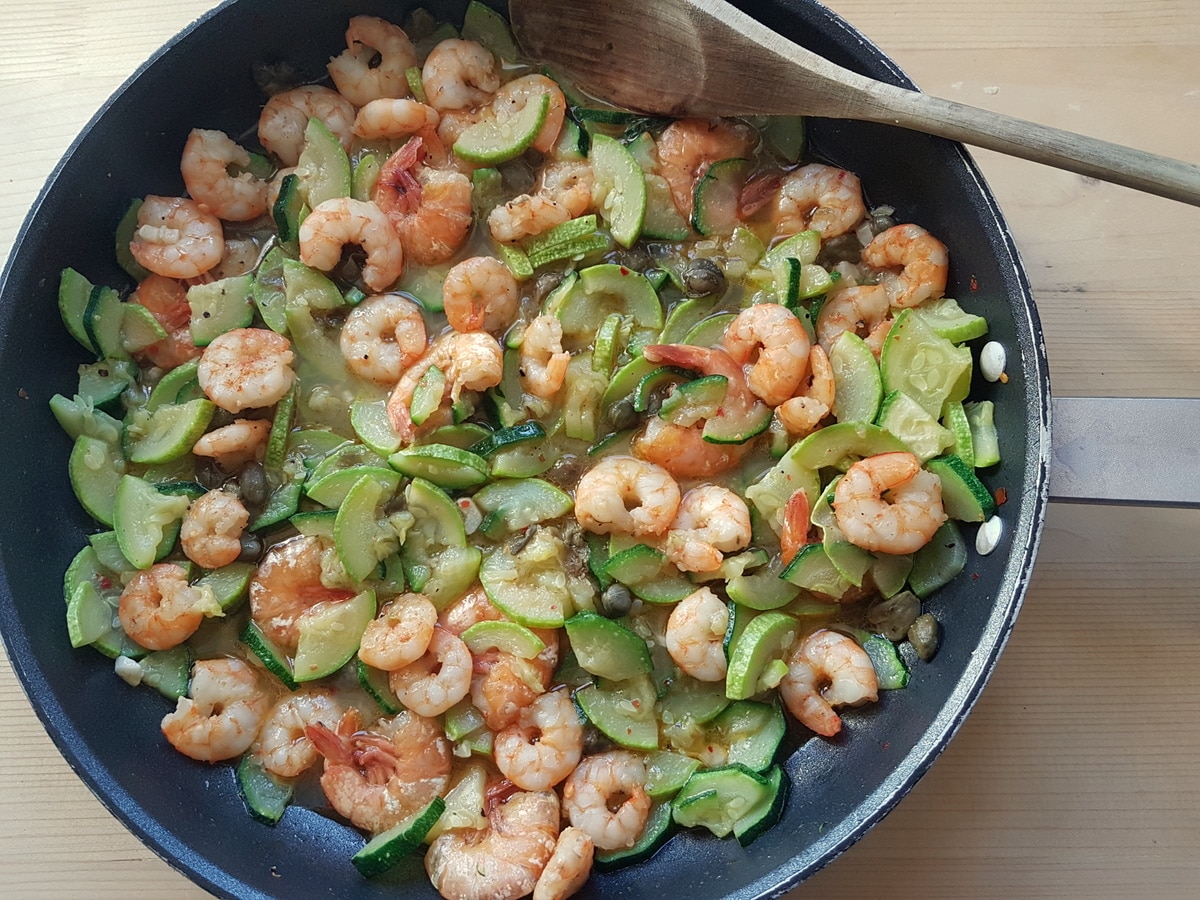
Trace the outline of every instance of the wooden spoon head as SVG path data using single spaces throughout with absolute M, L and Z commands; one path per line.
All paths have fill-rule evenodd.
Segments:
M 513 32 L 524 51 L 533 58 L 544 60 L 571 79 L 580 90 L 597 98 L 638 112 L 671 116 L 724 114 L 734 111 L 725 107 L 713 108 L 697 96 L 697 88 L 706 82 L 706 66 L 701 37 L 685 8 L 668 2 L 637 0 L 607 0 L 602 4 L 591 0 L 510 0 L 510 15 Z

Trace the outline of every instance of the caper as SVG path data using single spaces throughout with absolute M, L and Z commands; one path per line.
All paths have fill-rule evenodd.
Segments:
M 642 272 L 651 267 L 652 261 L 648 252 L 643 245 L 636 245 L 632 248 L 619 250 L 610 255 L 609 260 L 613 263 L 635 271 Z
M 816 259 L 817 264 L 829 269 L 842 262 L 859 263 L 861 258 L 861 246 L 856 233 L 847 233 L 830 239 L 824 242 Z
M 894 217 L 889 213 L 884 213 L 878 210 L 871 211 L 869 222 L 871 231 L 873 235 L 877 235 L 896 225 L 897 223 Z
M 639 417 L 630 398 L 625 398 L 613 404 L 609 411 L 609 417 L 612 428 L 618 431 L 633 427 L 637 424 Z
M 256 562 L 262 553 L 263 547 L 261 539 L 255 534 L 251 532 L 245 532 L 240 536 L 241 550 L 238 557 L 238 561 L 249 562 Z
M 265 469 L 259 461 L 253 461 L 244 466 L 239 475 L 239 491 L 243 502 L 253 506 L 259 506 L 265 501 L 267 493 L 267 483 Z
M 601 604 L 603 613 L 610 618 L 618 618 L 629 613 L 632 603 L 632 597 L 628 587 L 619 583 L 613 583 L 601 594 Z
M 589 723 L 583 727 L 583 755 L 588 756 L 605 752 L 613 748 L 613 742 L 597 728 Z
M 223 484 L 227 477 L 216 462 L 210 458 L 198 457 L 195 472 L 197 482 L 210 490 L 218 488 Z
M 911 591 L 903 591 L 889 599 L 881 601 L 871 606 L 867 611 L 866 617 L 869 625 L 890 640 L 895 641 L 903 639 L 910 627 L 920 614 L 921 601 Z
M 917 617 L 908 630 L 907 636 L 918 656 L 924 661 L 929 661 L 936 653 L 940 644 L 940 632 L 938 620 L 931 614 L 926 613 Z
M 726 277 L 719 265 L 710 259 L 702 258 L 692 261 L 683 272 L 683 280 L 687 296 L 695 298 L 715 295 L 719 297 L 725 293 L 726 287 Z

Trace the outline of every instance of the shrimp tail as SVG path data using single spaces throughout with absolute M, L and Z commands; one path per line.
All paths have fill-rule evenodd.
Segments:
M 421 205 L 422 188 L 413 171 L 425 158 L 425 143 L 423 137 L 417 136 L 411 139 L 392 156 L 385 165 L 381 176 L 396 193 L 396 206 L 399 211 L 406 214 L 415 212 Z

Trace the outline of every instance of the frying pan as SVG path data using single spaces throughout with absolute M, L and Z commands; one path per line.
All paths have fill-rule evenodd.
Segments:
M 92 653 L 70 651 L 59 603 L 61 571 L 94 526 L 79 509 L 64 476 L 68 444 L 44 406 L 51 393 L 73 391 L 79 348 L 63 333 L 51 298 L 60 268 L 73 264 L 99 283 L 126 284 L 109 251 L 113 225 L 130 196 L 180 191 L 177 157 L 187 131 L 197 124 L 239 133 L 251 124 L 261 99 L 248 73 L 251 60 L 289 59 L 313 77 L 339 48 L 346 17 L 363 11 L 399 18 L 400 4 L 239 1 L 208 15 L 169 44 L 106 106 L 54 173 L 14 247 L 0 302 L 0 392 L 8 425 L 0 446 L 14 466 L 8 497 L 11 508 L 38 512 L 0 522 L 0 619 L 12 661 L 35 707 L 62 752 L 108 807 L 149 845 L 207 889 L 226 896 L 296 896 L 320 892 L 352 897 L 394 896 L 399 883 L 413 896 L 431 896 L 417 860 L 378 884 L 363 882 L 345 861 L 361 842 L 355 833 L 313 812 L 294 808 L 273 831 L 246 817 L 228 769 L 195 765 L 153 742 L 165 704 L 147 691 L 129 691 L 112 676 L 110 664 Z M 973 575 L 935 596 L 929 607 L 946 625 L 945 643 L 933 666 L 922 667 L 908 689 L 847 717 L 847 733 L 837 742 L 809 741 L 790 756 L 786 767 L 797 788 L 784 822 L 745 851 L 732 844 L 682 834 L 649 864 L 594 879 L 583 896 L 670 896 L 684 882 L 696 896 L 761 896 L 779 893 L 843 851 L 908 791 L 953 735 L 980 691 L 1006 638 L 1027 585 L 1049 487 L 1049 390 L 1038 322 L 1012 241 L 987 189 L 961 149 L 944 141 L 867 125 L 814 121 L 811 140 L 818 153 L 861 173 L 871 201 L 895 204 L 901 215 L 951 239 L 954 262 L 950 291 L 983 311 L 1010 356 L 1008 386 L 979 386 L 975 394 L 996 400 L 1004 463 L 987 481 L 1008 491 L 1005 538 L 995 555 L 971 560 Z M 903 85 L 905 79 L 878 51 L 831 14 L 813 4 L 744 3 L 748 12 L 848 67 Z M 459 18 L 464 3 L 426 4 L 445 17 Z

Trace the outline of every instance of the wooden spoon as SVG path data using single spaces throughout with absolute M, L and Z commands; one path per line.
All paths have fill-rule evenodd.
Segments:
M 885 84 L 843 68 L 786 39 L 721 0 L 509 0 L 513 31 L 526 53 L 562 69 L 584 92 L 638 112 L 675 116 L 713 116 L 759 114 L 793 114 L 852 119 L 891 124 L 991 149 L 1191 204 L 1200 206 L 1200 166 L 1194 165 Z

